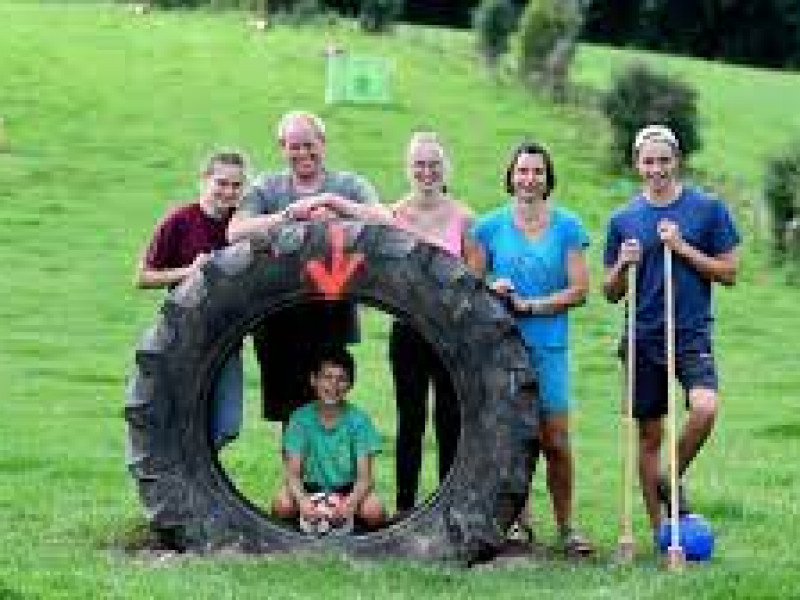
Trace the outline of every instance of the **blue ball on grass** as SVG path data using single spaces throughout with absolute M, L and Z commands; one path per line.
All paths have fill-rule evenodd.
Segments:
M 709 560 L 712 556 L 715 544 L 715 536 L 708 521 L 698 514 L 688 514 L 679 517 L 679 543 L 683 550 L 687 561 L 701 562 Z M 656 543 L 661 554 L 666 553 L 671 541 L 672 528 L 670 519 L 666 519 L 661 523 L 656 536 Z

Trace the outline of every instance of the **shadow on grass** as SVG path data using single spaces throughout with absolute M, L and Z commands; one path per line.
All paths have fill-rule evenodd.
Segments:
M 46 461 L 39 459 L 23 456 L 19 457 L 5 457 L 0 460 L 0 474 L 10 475 L 22 473 L 30 473 L 34 471 L 47 469 L 50 465 Z M 4 597 L 0 595 L 0 600 Z
M 787 439 L 800 439 L 800 422 L 788 422 L 790 423 L 775 424 L 759 430 L 755 433 L 760 437 Z
M 156 531 L 142 518 L 136 516 L 120 524 L 119 528 L 112 530 L 104 537 L 103 544 L 107 549 L 132 557 L 145 557 L 149 556 L 156 557 L 164 553 L 177 551 L 178 547 L 175 543 Z
M 0 600 L 23 600 L 31 596 L 26 596 L 22 593 L 11 588 L 7 583 L 0 579 Z
M 740 500 L 723 498 L 710 503 L 705 503 L 699 507 L 701 514 L 712 522 L 731 521 L 747 521 L 748 524 L 759 522 L 765 522 L 769 519 L 769 515 L 751 505 L 746 504 Z

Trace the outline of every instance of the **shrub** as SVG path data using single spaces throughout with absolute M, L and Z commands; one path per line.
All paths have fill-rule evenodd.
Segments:
M 211 6 L 209 0 L 149 0 L 148 5 L 162 9 L 192 9 L 204 6 Z
M 568 72 L 574 53 L 576 40 L 582 25 L 582 15 L 578 0 L 530 0 L 521 17 L 519 36 L 520 38 L 518 64 L 521 78 L 527 82 L 537 82 L 545 85 L 547 89 L 560 95 L 564 92 L 568 78 Z
M 306 23 L 312 21 L 324 12 L 324 8 L 319 0 L 267 0 L 267 10 L 270 16 L 278 20 L 282 20 L 291 24 L 297 24 Z
M 162 9 L 183 8 L 199 8 L 204 7 L 214 9 L 239 9 L 251 11 L 257 14 L 296 22 L 308 20 L 319 15 L 324 11 L 320 0 L 147 0 L 148 4 Z
M 612 138 L 611 157 L 613 165 L 624 168 L 632 164 L 631 146 L 637 131 L 648 124 L 657 123 L 670 127 L 680 140 L 682 155 L 687 157 L 700 148 L 695 91 L 688 85 L 665 74 L 656 72 L 643 63 L 638 62 L 630 65 L 615 77 L 612 86 L 602 99 L 602 107 L 612 126 Z
M 238 9 L 250 10 L 258 6 L 259 0 L 138 0 L 142 4 L 162 9 L 196 9 L 198 8 L 216 10 L 225 10 Z M 260 0 L 264 2 L 267 0 Z
M 800 140 L 797 140 L 767 160 L 763 188 L 765 202 L 770 214 L 771 224 L 773 255 L 779 262 L 788 258 L 800 266 L 800 231 L 797 226 L 800 219 Z
M 796 0 L 708 0 L 697 1 L 655 0 L 589 0 L 586 4 L 586 39 L 597 42 L 645 48 L 667 52 L 776 68 L 800 67 L 800 2 Z
M 404 0 L 361 0 L 361 6 L 359 16 L 360 27 L 365 31 L 373 33 L 380 33 L 388 31 L 398 17 L 402 14 L 404 6 Z
M 518 19 L 518 15 L 515 6 L 511 4 L 510 0 L 483 0 L 473 15 L 473 28 L 477 37 L 479 51 L 489 66 L 495 66 L 500 58 L 508 51 L 509 43 L 509 37 L 516 27 Z

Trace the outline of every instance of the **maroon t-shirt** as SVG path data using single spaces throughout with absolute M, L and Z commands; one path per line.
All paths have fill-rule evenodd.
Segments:
M 189 266 L 198 254 L 211 252 L 227 245 L 226 232 L 230 214 L 218 220 L 206 214 L 197 202 L 175 208 L 158 225 L 149 244 L 145 258 L 146 267 L 153 269 L 171 269 Z

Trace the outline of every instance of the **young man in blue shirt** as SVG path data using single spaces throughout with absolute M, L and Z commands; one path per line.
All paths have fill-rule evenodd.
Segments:
M 639 424 L 639 470 L 644 499 L 651 525 L 656 532 L 662 518 L 661 504 L 668 505 L 669 489 L 660 478 L 659 454 L 663 435 L 663 419 L 667 412 L 668 383 L 666 361 L 664 285 L 664 247 L 672 250 L 675 299 L 676 374 L 685 391 L 688 412 L 678 444 L 678 474 L 682 476 L 711 433 L 718 409 L 718 384 L 712 346 L 712 315 L 711 300 L 713 284 L 734 285 L 737 273 L 739 236 L 729 211 L 718 198 L 681 182 L 679 178 L 680 150 L 676 136 L 667 127 L 652 125 L 641 130 L 636 137 L 633 148 L 634 163 L 643 183 L 643 190 L 612 215 L 608 225 L 604 259 L 605 269 L 604 292 L 609 301 L 616 302 L 626 294 L 626 271 L 632 264 L 637 265 L 637 290 L 635 323 L 636 339 L 634 415 Z M 679 511 L 686 512 L 685 501 L 680 501 Z

